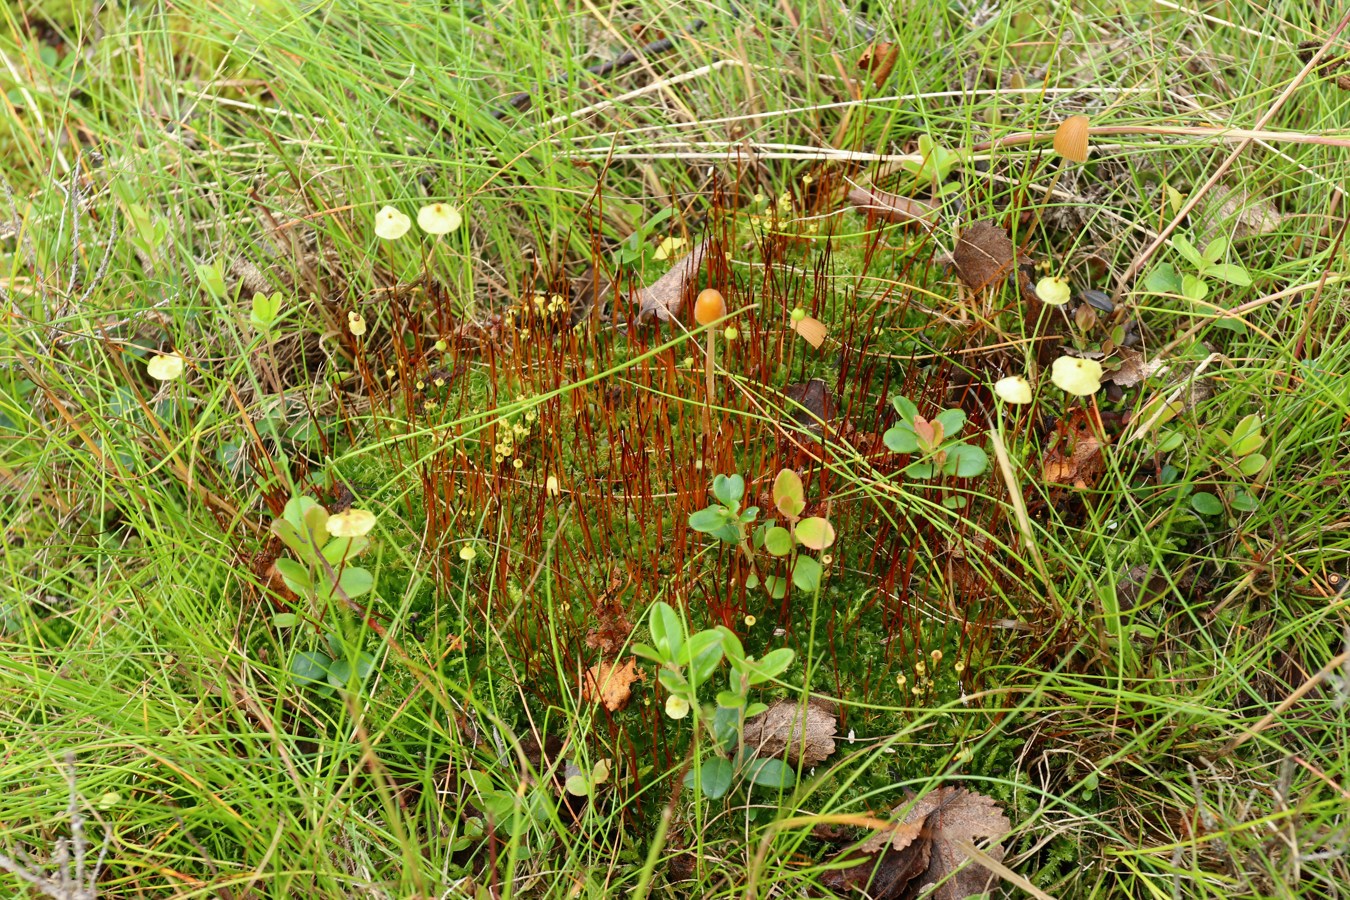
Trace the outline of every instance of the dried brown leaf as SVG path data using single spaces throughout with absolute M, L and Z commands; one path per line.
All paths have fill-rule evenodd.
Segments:
M 655 321 L 666 322 L 678 315 L 687 295 L 691 295 L 696 282 L 698 273 L 713 239 L 707 237 L 665 274 L 639 293 L 639 321 L 645 324 Z
M 1155 374 L 1163 368 L 1164 362 L 1157 360 L 1147 361 L 1141 352 L 1123 348 L 1118 351 L 1122 362 L 1104 379 L 1118 385 L 1123 388 L 1135 386 Z
M 630 698 L 632 684 L 645 676 L 636 666 L 636 658 L 630 657 L 620 663 L 600 662 L 586 670 L 582 686 L 582 699 L 586 702 L 601 702 L 609 712 L 618 711 L 626 705 Z
M 866 49 L 860 56 L 857 65 L 860 70 L 871 73 L 873 82 L 876 87 L 881 87 L 890 75 L 899 57 L 899 47 L 891 43 L 881 42 Z
M 784 396 L 802 407 L 803 409 L 793 408 L 791 412 L 791 422 L 819 436 L 822 431 L 822 423 L 832 423 L 838 411 L 834 397 L 822 379 L 812 379 L 808 382 L 789 385 L 783 389 Z
M 608 659 L 614 658 L 628 640 L 633 628 L 620 599 L 620 595 L 626 583 L 619 568 L 615 567 L 611 570 L 608 586 L 604 593 L 592 607 L 591 615 L 593 624 L 586 634 L 585 641 L 588 647 L 598 650 Z
M 1223 235 L 1238 239 L 1269 233 L 1279 228 L 1288 218 L 1272 201 L 1240 187 L 1220 184 L 1215 191 L 1205 196 L 1194 218 L 1202 224 L 1200 239 L 1203 244 Z
M 855 849 L 838 854 L 832 862 L 856 860 L 852 865 L 831 871 L 822 878 L 823 885 L 839 893 L 863 891 L 876 900 L 911 900 L 930 886 L 936 886 L 927 897 L 933 900 L 961 900 L 989 890 L 996 875 L 969 860 L 961 845 L 989 838 L 994 843 L 986 853 L 993 859 L 1002 862 L 1004 850 L 998 844 L 1012 826 L 993 799 L 963 789 L 947 787 L 932 792 L 905 809 L 903 805 L 892 811 L 905 819 L 877 832 Z
M 969 289 L 976 292 L 981 291 L 1007 275 L 1012 270 L 1014 255 L 1012 242 L 1004 229 L 991 223 L 982 221 L 973 223 L 962 232 L 952 253 L 952 261 L 958 276 Z
M 855 187 L 848 192 L 847 199 L 861 212 L 871 213 L 890 222 L 905 223 L 917 223 L 927 228 L 931 228 L 938 215 L 936 207 L 932 204 L 922 200 L 905 197 L 871 188 Z
M 1082 489 L 1092 486 L 1104 469 L 1104 461 L 1102 457 L 1102 444 L 1097 430 L 1092 427 L 1087 413 L 1080 408 L 1057 425 L 1058 439 L 1044 455 L 1042 465 L 1042 480 L 1048 484 L 1067 484 Z
M 931 900 L 960 900 L 989 891 L 997 876 L 973 862 L 967 863 L 968 857 L 958 844 L 965 841 L 973 843 L 986 838 L 995 843 L 986 851 L 989 857 L 1001 862 L 1005 851 L 998 843 L 1011 829 L 1011 823 L 993 799 L 961 788 L 946 787 L 932 792 L 916 802 L 906 815 L 905 823 L 923 822 L 932 834 L 931 857 L 926 870 L 908 884 L 904 897 L 914 897 L 931 885 L 938 885 L 927 897 Z
M 907 887 L 930 867 L 932 848 L 932 834 L 925 822 L 901 823 L 880 832 L 855 850 L 843 851 L 831 863 L 853 861 L 852 865 L 827 872 L 821 879 L 822 885 L 839 894 L 863 893 L 877 900 L 897 900 L 905 895 Z
M 834 736 L 837 730 L 836 710 L 830 702 L 811 697 L 804 707 L 795 700 L 781 700 L 771 705 L 768 710 L 745 721 L 744 743 L 763 757 L 782 757 L 790 764 L 811 767 L 821 763 L 835 751 Z

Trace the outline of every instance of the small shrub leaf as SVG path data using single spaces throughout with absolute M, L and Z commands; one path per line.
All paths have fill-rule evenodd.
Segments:
M 810 549 L 819 551 L 831 546 L 835 540 L 835 532 L 831 524 L 825 519 L 821 517 L 810 517 L 797 523 L 793 532 L 798 542 Z

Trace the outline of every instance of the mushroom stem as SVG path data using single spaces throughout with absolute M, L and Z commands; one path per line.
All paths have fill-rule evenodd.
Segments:
M 1052 200 L 1059 181 L 1070 160 L 1061 157 L 1043 197 L 1040 207 L 1036 209 L 1035 218 L 1035 224 L 1039 224 L 1043 219 L 1045 211 Z M 1028 229 L 1027 241 L 1029 242 L 1032 229 Z
M 715 329 L 709 328 L 706 335 L 705 354 L 705 395 L 704 426 L 705 434 L 711 436 L 712 431 L 711 416 L 711 408 L 714 397 L 715 338 Z

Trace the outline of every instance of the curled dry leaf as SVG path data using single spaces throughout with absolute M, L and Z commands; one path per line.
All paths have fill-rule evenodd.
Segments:
M 899 824 L 877 832 L 855 850 L 840 854 L 835 861 L 858 859 L 852 866 L 831 872 L 823 881 L 832 891 L 862 889 L 877 900 L 908 900 L 935 886 L 926 896 L 935 900 L 961 900 L 989 891 L 996 876 L 969 859 L 960 845 L 986 839 L 994 842 L 986 854 L 997 862 L 1003 859 L 1003 850 L 999 843 L 1012 826 L 993 799 L 962 788 L 941 788 L 916 801 L 907 811 L 903 804 L 892 812 L 905 815 Z
M 839 854 L 832 862 L 856 860 L 850 867 L 830 870 L 821 877 L 822 885 L 836 893 L 853 896 L 861 892 L 878 900 L 894 900 L 906 896 L 906 888 L 930 867 L 932 848 L 932 832 L 924 822 L 905 822 L 880 831 L 855 850 Z
M 873 82 L 876 87 L 881 87 L 890 75 L 898 59 L 900 49 L 893 43 L 881 42 L 866 49 L 860 56 L 858 62 L 858 68 L 863 71 L 871 73 Z
M 1092 486 L 1104 469 L 1100 426 L 1093 428 L 1087 411 L 1079 407 L 1069 417 L 1060 420 L 1056 428 L 1057 439 L 1044 456 L 1042 466 L 1042 479 L 1047 485 L 1066 484 L 1081 489 Z
M 638 320 L 643 324 L 669 321 L 677 315 L 682 307 L 687 294 L 691 294 L 699 271 L 713 239 L 708 238 L 701 242 L 664 275 L 639 292 L 639 305 Z
M 916 223 L 931 229 L 938 216 L 936 206 L 923 200 L 905 197 L 871 188 L 854 187 L 847 194 L 848 201 L 861 212 L 869 213 L 887 221 L 899 223 Z
M 837 730 L 837 716 L 834 704 L 811 696 L 805 705 L 793 700 L 781 700 L 771 705 L 768 710 L 746 721 L 744 732 L 745 745 L 754 749 L 761 757 L 781 757 L 794 766 L 799 762 L 809 768 L 822 762 L 835 752 L 834 736 Z
M 1147 361 L 1141 352 L 1123 348 L 1118 351 L 1122 362 L 1112 371 L 1108 374 L 1105 380 L 1112 382 L 1123 388 L 1135 386 L 1150 377 L 1156 374 L 1164 367 L 1164 363 L 1158 360 Z
M 618 711 L 626 705 L 631 695 L 631 687 L 634 682 L 643 679 L 644 675 L 636 666 L 636 658 L 630 657 L 620 663 L 601 662 L 588 668 L 584 675 L 582 687 L 582 699 L 587 702 L 601 702 L 609 712 Z
M 606 659 L 614 659 L 628 639 L 633 627 L 621 601 L 621 594 L 627 582 L 622 570 L 616 565 L 611 567 L 608 584 L 603 594 L 591 607 L 591 627 L 586 634 L 585 641 L 587 646 L 600 651 Z
M 794 424 L 811 432 L 818 436 L 822 433 L 823 425 L 832 423 L 838 411 L 836 400 L 823 379 L 812 379 L 807 382 L 789 385 L 783 388 L 784 396 L 802 407 L 791 406 L 791 420 Z
M 1001 863 L 1004 849 L 997 843 L 1011 830 L 1011 823 L 991 798 L 964 789 L 947 787 L 932 792 L 917 802 L 906 817 L 906 823 L 922 821 L 932 832 L 932 852 L 927 870 L 910 884 L 908 890 L 916 895 L 929 885 L 938 885 L 928 897 L 932 900 L 962 900 L 989 891 L 997 876 L 973 862 L 965 866 L 968 857 L 958 844 L 986 839 L 996 842 L 987 851 L 989 856 Z
M 972 291 L 979 292 L 1007 275 L 1012 269 L 1014 257 L 1012 242 L 1004 229 L 991 223 L 982 221 L 973 223 L 963 230 L 952 253 L 952 262 L 961 281 Z

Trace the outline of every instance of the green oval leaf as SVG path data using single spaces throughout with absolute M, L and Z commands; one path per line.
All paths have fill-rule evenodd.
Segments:
M 688 518 L 689 527 L 696 531 L 707 534 L 715 534 L 730 523 L 730 515 L 724 506 L 713 505 L 690 514 Z
M 883 435 L 883 440 L 887 448 L 896 453 L 915 453 L 919 448 L 918 438 L 913 425 L 907 422 L 900 422 L 888 429 Z
M 696 771 L 691 771 L 685 775 L 684 784 L 691 787 L 698 783 L 705 797 L 709 799 L 720 799 L 730 790 L 734 774 L 730 761 L 720 757 L 712 757 L 701 764 Z
M 918 413 L 917 407 L 912 401 L 905 397 L 901 396 L 895 396 L 891 402 L 893 407 L 900 416 L 902 421 L 908 424 L 912 424 L 913 419 Z
M 282 557 L 276 560 L 274 564 L 277 570 L 282 576 L 287 587 L 294 593 L 302 593 L 312 589 L 313 585 L 309 569 L 293 559 Z
M 327 683 L 336 688 L 345 688 L 355 673 L 355 667 L 346 659 L 333 660 L 328 669 L 327 676 Z
M 707 682 L 723 657 L 722 635 L 714 630 L 704 630 L 689 637 L 683 653 L 683 661 L 690 669 L 690 679 L 695 685 Z
M 684 628 L 679 616 L 669 604 L 663 601 L 659 601 L 653 605 L 649 618 L 649 627 L 655 647 L 666 661 L 674 662 L 679 656 L 683 646 Z
M 781 760 L 772 758 L 753 761 L 749 768 L 749 777 L 754 784 L 765 787 L 780 789 L 790 787 L 795 783 L 795 772 Z
M 1199 250 L 1183 235 L 1177 233 L 1172 236 L 1173 246 L 1198 270 L 1205 265 L 1205 261 Z
M 740 694 L 725 690 L 719 692 L 716 696 L 717 703 L 719 708 L 719 713 L 724 709 L 736 710 L 744 706 L 746 702 L 746 698 Z
M 793 582 L 799 589 L 813 591 L 819 588 L 821 580 L 822 568 L 819 562 L 811 557 L 802 555 L 797 557 L 793 566 L 792 577 Z
M 765 547 L 772 554 L 780 557 L 785 556 L 792 550 L 792 536 L 784 527 L 774 526 L 765 537 Z
M 324 683 L 332 660 L 326 655 L 316 651 L 301 651 L 296 653 L 291 662 L 289 668 L 297 683 L 303 686 L 310 686 Z
M 1230 263 L 1205 266 L 1204 274 L 1215 277 L 1234 285 L 1242 287 L 1251 286 L 1252 280 L 1246 269 L 1240 265 Z
M 1182 290 L 1181 278 L 1172 266 L 1164 264 L 1154 268 L 1143 281 L 1144 290 L 1154 293 L 1171 294 L 1179 294 Z
M 760 684 L 778 677 L 791 665 L 795 657 L 794 651 L 789 648 L 779 648 L 766 654 L 764 658 L 754 663 L 749 679 L 751 685 Z
M 934 422 L 942 426 L 942 433 L 948 437 L 954 437 L 960 433 L 966 421 L 966 415 L 961 409 L 953 408 L 944 410 L 935 417 Z
M 1224 508 L 1220 500 L 1212 493 L 1202 491 L 1194 493 L 1190 498 L 1190 505 L 1195 511 L 1207 516 L 1216 516 L 1223 512 Z
M 712 490 L 714 497 L 727 507 L 738 508 L 744 495 L 745 486 L 743 476 L 736 474 L 729 476 L 720 474 L 715 477 Z
M 355 598 L 365 594 L 373 588 L 374 582 L 372 573 L 362 567 L 348 567 L 343 569 L 339 577 L 339 586 L 349 599 Z
M 1208 296 L 1209 290 L 1209 284 L 1201 278 L 1190 274 L 1185 274 L 1182 279 L 1182 294 L 1193 301 L 1202 301 Z
M 987 455 L 980 448 L 964 443 L 960 443 L 949 447 L 943 469 L 947 474 L 962 478 L 971 478 L 976 477 L 986 471 L 988 464 Z
M 1268 462 L 1267 457 L 1263 454 L 1258 452 L 1252 453 L 1242 458 L 1238 465 L 1239 471 L 1245 476 L 1250 477 L 1254 477 L 1261 472 Z
M 1244 456 L 1260 448 L 1265 440 L 1264 436 L 1261 432 L 1261 417 L 1255 413 L 1245 417 L 1237 423 L 1229 440 L 1229 449 L 1236 456 Z

